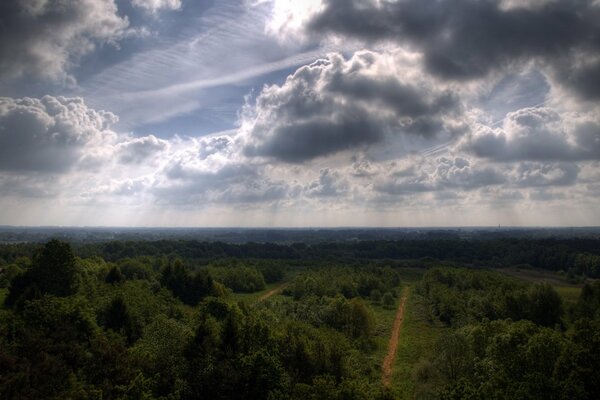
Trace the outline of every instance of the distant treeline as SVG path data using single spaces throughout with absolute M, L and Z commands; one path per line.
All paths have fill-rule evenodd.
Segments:
M 76 245 L 75 253 L 82 257 L 100 256 L 109 262 L 129 257 L 156 256 L 178 257 L 189 260 L 200 261 L 208 261 L 220 258 L 299 260 L 333 260 L 340 261 L 375 260 L 409 260 L 425 266 L 433 262 L 442 261 L 474 266 L 497 267 L 519 266 L 584 274 L 590 277 L 600 277 L 600 239 L 512 239 L 477 240 L 421 240 L 340 242 L 312 244 L 298 243 L 288 245 L 267 243 L 230 244 L 221 242 L 204 242 L 192 240 L 126 241 Z M 0 245 L 0 261 L 13 262 L 19 256 L 32 254 L 39 245 L 35 244 L 15 244 L 11 245 Z

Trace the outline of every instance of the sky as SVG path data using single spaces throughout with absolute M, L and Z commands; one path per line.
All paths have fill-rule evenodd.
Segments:
M 600 226 L 600 14 L 600 0 L 69 0 L 1 0 L 0 5 L 0 225 L 224 227 L 445 226 Z

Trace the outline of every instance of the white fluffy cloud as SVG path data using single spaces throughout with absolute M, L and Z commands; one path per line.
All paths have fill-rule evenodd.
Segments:
M 162 152 L 168 149 L 169 145 L 167 141 L 158 138 L 153 135 L 149 135 L 147 136 L 138 138 L 134 138 L 122 142 L 117 145 L 118 150 L 117 151 L 119 161 L 124 164 L 139 164 L 148 160 Z
M 462 129 L 456 118 L 461 113 L 461 105 L 458 98 L 444 86 L 424 76 L 418 69 L 419 61 L 418 56 L 405 52 L 392 53 L 356 52 L 349 60 L 338 54 L 331 54 L 328 58 L 300 68 L 280 86 L 276 85 L 265 87 L 258 96 L 255 103 L 247 108 L 242 120 L 241 130 L 244 136 L 244 151 L 247 156 L 260 156 L 292 163 L 299 163 L 349 150 L 354 151 L 390 141 L 401 144 L 397 150 L 405 153 L 451 139 Z
M 175 10 L 180 9 L 182 5 L 181 0 L 132 0 L 132 4 L 137 7 L 145 9 L 151 12 L 156 12 L 162 9 Z
M 117 117 L 110 112 L 98 111 L 88 108 L 81 98 L 70 98 L 46 96 L 40 99 L 30 98 L 16 99 L 0 97 L 0 169 L 11 171 L 55 172 L 68 169 L 78 162 L 85 154 L 85 150 L 91 147 L 97 147 L 114 140 L 116 135 L 109 128 L 117 121 Z
M 501 126 L 497 128 L 476 124 L 471 133 L 462 138 L 461 149 L 472 153 L 476 156 L 502 162 L 511 162 L 523 160 L 536 161 L 571 161 L 594 160 L 600 159 L 600 124 L 595 113 L 585 115 L 569 113 L 559 113 L 551 108 L 528 108 L 509 113 Z
M 128 19 L 119 15 L 115 0 L 32 0 L 28 1 L 12 0 L 3 0 L 0 4 L 0 24 L 2 31 L 0 38 L 0 77 L 7 78 L 26 76 L 36 76 L 53 79 L 67 79 L 68 69 L 82 57 L 95 49 L 97 45 L 116 43 L 127 34 L 129 23 Z

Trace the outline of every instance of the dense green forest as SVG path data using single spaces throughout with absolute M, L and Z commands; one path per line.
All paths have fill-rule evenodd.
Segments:
M 56 240 L 41 244 L 0 245 L 0 399 L 244 399 L 595 399 L 600 391 L 600 281 L 590 279 L 599 275 L 600 242 L 592 239 L 503 239 L 484 241 L 434 240 L 424 240 L 276 245 L 251 243 L 241 245 L 188 241 L 111 242 L 92 244 L 71 244 Z M 524 279 L 499 272 L 508 267 L 515 274 L 552 274 L 552 281 Z M 398 350 L 391 346 L 395 323 L 400 329 Z M 391 355 L 391 370 L 386 371 L 384 359 Z

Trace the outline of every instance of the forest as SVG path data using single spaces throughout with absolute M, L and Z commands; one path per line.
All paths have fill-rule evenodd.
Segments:
M 7 399 L 393 399 L 595 399 L 600 391 L 600 280 L 600 240 L 591 238 L 493 238 L 488 240 L 432 239 L 344 241 L 309 243 L 231 243 L 188 240 L 107 241 L 94 243 L 54 240 L 0 245 L 0 399 Z

